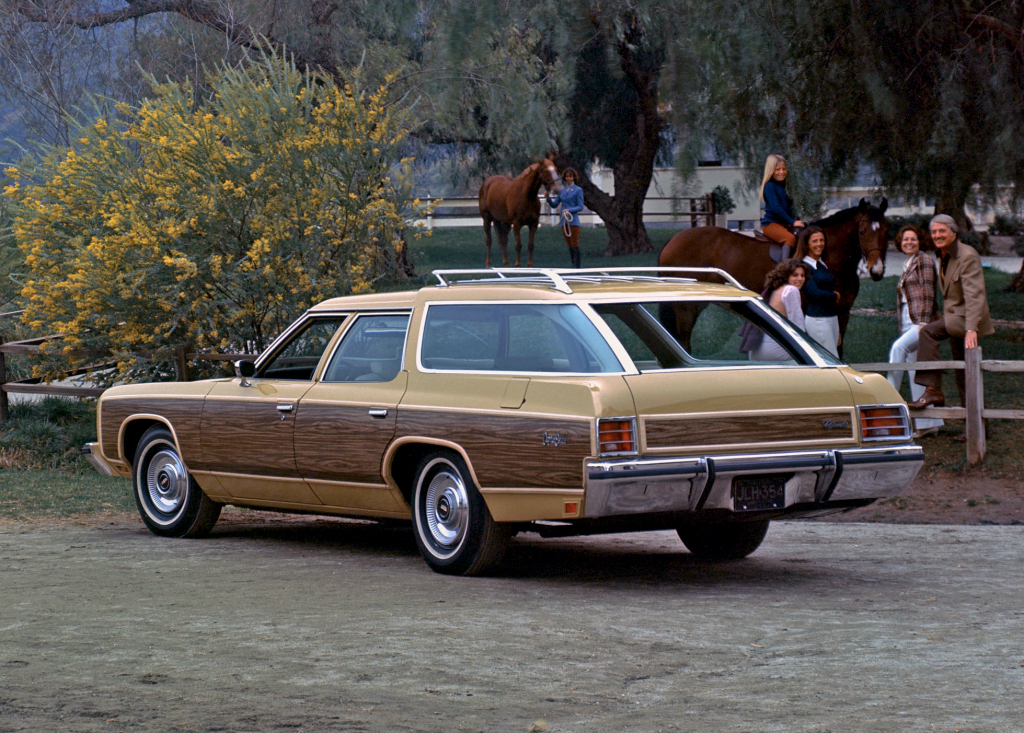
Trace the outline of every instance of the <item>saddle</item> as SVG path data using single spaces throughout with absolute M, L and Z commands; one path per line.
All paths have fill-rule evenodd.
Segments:
M 769 245 L 769 253 L 772 260 L 777 263 L 781 261 L 782 255 L 782 245 L 764 235 L 761 230 L 746 230 L 738 232 L 742 235 L 749 237 L 756 243 Z

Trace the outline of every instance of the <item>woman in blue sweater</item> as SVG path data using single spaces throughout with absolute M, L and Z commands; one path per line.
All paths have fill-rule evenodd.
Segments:
M 561 220 L 563 235 L 569 250 L 573 268 L 581 268 L 581 259 L 579 249 L 580 224 L 579 213 L 584 207 L 584 194 L 581 188 L 575 184 L 577 173 L 572 167 L 564 169 L 563 175 L 566 185 L 559 194 L 554 197 L 548 196 L 548 203 L 553 209 L 560 204 L 562 208 Z
M 793 202 L 786 188 L 786 182 L 788 171 L 785 159 L 781 155 L 771 154 L 766 160 L 760 196 L 765 208 L 765 212 L 761 222 L 763 234 L 769 238 L 783 245 L 782 260 L 788 259 L 797 240 L 792 230 L 805 226 L 803 222 L 796 218 L 793 208 Z
M 828 270 L 823 257 L 827 246 L 825 234 L 821 228 L 811 225 L 801 232 L 797 246 L 796 257 L 809 265 L 810 273 L 802 289 L 807 299 L 804 328 L 807 334 L 838 358 L 838 347 L 841 342 L 837 314 L 840 297 L 837 280 Z

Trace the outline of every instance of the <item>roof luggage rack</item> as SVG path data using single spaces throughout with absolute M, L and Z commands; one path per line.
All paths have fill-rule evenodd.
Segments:
M 614 267 L 610 268 L 489 268 L 467 269 L 438 269 L 431 273 L 437 278 L 439 287 L 448 287 L 458 284 L 473 284 L 502 282 L 549 282 L 552 289 L 568 294 L 573 293 L 568 281 L 598 282 L 609 279 L 623 281 L 644 280 L 648 281 L 681 280 L 695 281 L 694 275 L 716 275 L 723 278 L 727 283 L 741 290 L 748 290 L 742 284 L 726 271 L 716 267 Z

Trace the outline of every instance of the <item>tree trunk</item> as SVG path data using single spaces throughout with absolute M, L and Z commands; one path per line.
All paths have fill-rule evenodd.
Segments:
M 579 184 L 583 190 L 586 206 L 596 213 L 605 223 L 609 239 L 605 256 L 615 256 L 650 252 L 654 249 L 643 223 L 643 203 L 653 175 L 654 163 L 661 140 L 661 131 L 664 124 L 658 112 L 657 83 L 661 65 L 642 64 L 636 57 L 633 49 L 643 42 L 641 25 L 635 23 L 615 45 L 621 68 L 636 95 L 635 125 L 622 152 L 612 170 L 615 195 L 610 195 L 598 188 L 584 171 L 589 161 L 572 161 L 568 155 L 555 153 L 555 163 L 561 168 L 571 165 L 580 172 Z
M 605 224 L 608 235 L 608 243 L 605 256 L 615 256 L 650 252 L 654 249 L 643 223 L 643 205 L 653 170 L 653 165 L 644 177 L 643 170 L 631 175 L 617 166 L 613 171 L 615 195 L 611 196 L 598 188 L 585 173 L 581 173 L 580 185 L 584 192 L 585 204 L 600 217 Z

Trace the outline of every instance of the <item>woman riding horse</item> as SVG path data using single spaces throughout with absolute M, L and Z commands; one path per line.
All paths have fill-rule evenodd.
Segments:
M 781 260 L 788 259 L 796 243 L 796 238 L 793 230 L 804 226 L 804 222 L 796 218 L 793 208 L 793 201 L 786 188 L 786 181 L 788 172 L 786 160 L 780 154 L 770 154 L 766 161 L 761 187 L 760 198 L 765 207 L 765 213 L 762 219 L 762 231 L 765 236 L 783 246 Z

